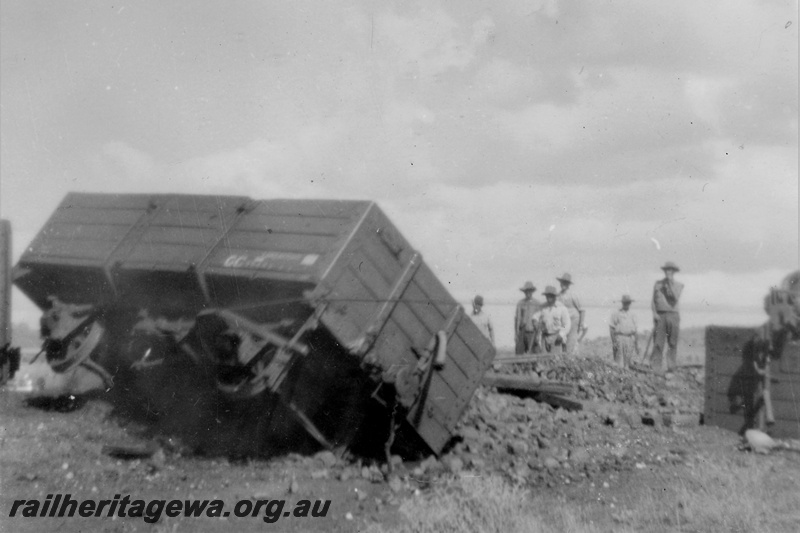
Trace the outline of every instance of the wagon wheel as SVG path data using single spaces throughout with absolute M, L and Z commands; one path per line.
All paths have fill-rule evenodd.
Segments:
M 109 387 L 113 384 L 113 378 L 105 369 L 90 359 L 91 355 L 96 351 L 105 334 L 105 329 L 97 320 L 80 325 L 62 340 L 50 340 L 48 351 L 48 360 L 54 372 L 65 373 L 81 366 L 99 375 Z
M 98 322 L 94 321 L 88 324 L 81 325 L 63 339 L 59 340 L 51 340 L 48 352 L 48 358 L 54 371 L 62 373 L 70 370 L 87 360 L 98 346 L 105 333 L 105 329 Z

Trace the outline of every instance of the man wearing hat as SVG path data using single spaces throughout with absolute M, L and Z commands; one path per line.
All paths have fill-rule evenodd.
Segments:
M 520 289 L 525 295 L 523 299 L 518 302 L 516 309 L 514 322 L 515 334 L 515 354 L 535 353 L 537 332 L 534 316 L 536 312 L 540 309 L 541 304 L 538 300 L 531 298 L 536 289 L 531 281 L 527 281 Z
M 624 368 L 628 367 L 636 351 L 636 347 L 637 325 L 635 317 L 629 310 L 632 300 L 630 296 L 626 294 L 621 299 L 622 308 L 612 313 L 609 323 L 610 332 L 612 343 L 614 363 Z
M 545 351 L 549 353 L 553 351 L 563 351 L 563 346 L 566 344 L 567 336 L 571 326 L 571 322 L 568 310 L 561 302 L 557 301 L 558 294 L 556 290 L 553 286 L 547 286 L 543 294 L 546 296 L 547 301 L 537 315 L 542 334 L 542 344 Z M 555 348 L 560 345 L 562 348 Z
M 472 302 L 473 310 L 471 318 L 481 331 L 492 343 L 494 346 L 495 340 L 492 322 L 490 316 L 483 309 L 484 301 L 482 295 L 476 295 Z
M 572 284 L 571 275 L 565 272 L 561 277 L 556 278 L 559 282 L 561 287 L 561 291 L 558 296 L 557 300 L 563 304 L 567 309 L 570 316 L 571 323 L 571 327 L 566 339 L 565 351 L 568 355 L 573 356 L 577 355 L 578 338 L 581 330 L 585 322 L 585 312 L 577 296 L 569 290 Z
M 665 274 L 665 278 L 656 282 L 654 288 L 652 302 L 652 308 L 654 320 L 654 347 L 650 358 L 652 367 L 658 371 L 663 371 L 663 351 L 665 342 L 668 346 L 667 359 L 667 370 L 672 371 L 676 368 L 677 348 L 680 324 L 679 307 L 679 301 L 684 285 L 674 280 L 674 274 L 680 270 L 674 262 L 668 262 L 661 267 Z

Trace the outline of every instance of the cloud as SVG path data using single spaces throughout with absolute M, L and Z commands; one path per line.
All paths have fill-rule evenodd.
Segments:
M 527 147 L 536 152 L 563 153 L 563 151 L 571 148 L 580 132 L 580 118 L 573 108 L 561 107 L 550 104 L 536 104 L 527 108 L 522 112 L 499 112 L 497 120 L 507 128 L 512 137 L 518 144 Z
M 384 168 L 404 164 L 401 156 L 381 150 L 363 166 L 335 158 L 346 135 L 334 128 L 298 129 L 296 136 L 279 143 L 259 140 L 244 147 L 192 160 L 173 167 L 159 166 L 168 184 L 195 183 L 197 192 L 247 195 L 257 198 L 290 197 L 370 198 L 379 201 L 413 243 L 429 257 L 443 276 L 460 277 L 473 285 L 501 264 L 505 282 L 524 277 L 529 271 L 578 267 L 588 276 L 629 269 L 641 271 L 670 258 L 689 257 L 688 269 L 702 271 L 715 268 L 759 268 L 777 262 L 785 264 L 797 255 L 797 181 L 791 178 L 796 169 L 792 150 L 760 149 L 737 150 L 729 156 L 722 155 L 723 145 L 710 148 L 721 154 L 714 170 L 715 179 L 704 181 L 670 177 L 626 184 L 521 184 L 503 181 L 478 187 L 437 182 L 434 168 L 421 157 L 419 175 L 409 170 L 394 183 L 371 184 Z M 116 144 L 105 150 L 132 167 L 127 175 L 134 176 L 152 163 L 150 158 Z M 426 112 L 423 108 L 398 107 L 395 121 L 406 126 L 420 121 Z M 657 238 L 663 249 L 653 247 L 652 238 Z
M 687 273 L 682 276 L 682 281 L 687 285 L 687 303 L 703 306 L 725 306 L 740 307 L 744 306 L 761 307 L 770 288 L 778 286 L 783 278 L 788 274 L 789 270 L 773 269 L 768 269 L 763 271 L 740 273 L 732 273 L 719 270 L 713 270 L 701 273 Z
M 517 102 L 524 98 L 536 93 L 539 84 L 537 78 L 539 74 L 535 69 L 516 64 L 508 59 L 495 57 L 491 59 L 476 72 L 472 85 L 471 97 L 478 101 L 485 101 L 502 108 L 510 102 Z
M 112 141 L 105 144 L 102 149 L 102 154 L 108 162 L 115 164 L 122 169 L 125 174 L 125 179 L 135 181 L 148 178 L 154 174 L 155 170 L 155 164 L 152 157 L 144 152 L 119 141 Z
M 390 8 L 354 0 L 343 8 L 305 3 L 190 7 L 160 3 L 130 5 L 124 12 L 50 7 L 42 15 L 16 4 L 2 18 L 2 209 L 30 235 L 68 190 L 188 192 L 258 197 L 376 199 L 452 289 L 501 294 L 529 278 L 544 280 L 565 269 L 593 284 L 582 288 L 597 299 L 617 297 L 621 289 L 647 292 L 664 259 L 680 261 L 687 275 L 764 273 L 791 268 L 797 264 L 797 45 L 796 2 L 617 2 L 574 3 L 516 0 L 505 3 L 414 3 Z
M 723 242 L 730 247 L 732 240 L 737 243 L 737 248 L 751 251 L 755 258 L 766 247 L 775 249 L 785 245 L 784 259 L 797 256 L 798 236 L 798 191 L 796 150 L 776 147 L 756 146 L 743 147 L 732 144 L 719 143 L 714 148 L 717 159 L 715 166 L 716 179 L 704 185 L 700 190 L 685 190 L 682 195 L 682 213 L 689 215 L 694 226 L 702 229 L 704 233 Z
M 684 260 L 688 271 L 765 269 L 768 265 L 781 264 L 790 269 L 798 254 L 797 183 L 791 179 L 792 153 L 754 152 L 746 158 L 753 171 L 760 166 L 774 170 L 771 177 L 755 184 L 747 167 L 740 169 L 742 161 L 720 164 L 720 175 L 715 182 L 703 184 L 695 180 L 667 178 L 626 184 L 568 185 L 543 184 L 531 185 L 503 182 L 476 188 L 433 183 L 414 205 L 394 198 L 382 200 L 412 241 L 431 258 L 444 276 L 458 277 L 475 287 L 480 277 L 494 272 L 498 278 L 488 286 L 504 285 L 546 270 L 578 269 L 586 276 L 599 276 L 614 272 L 642 272 L 669 259 Z M 785 169 L 774 172 L 775 160 L 782 158 Z M 660 242 L 661 250 L 652 245 L 652 237 Z
M 450 69 L 463 70 L 475 60 L 478 51 L 487 41 L 491 35 L 493 24 L 491 20 L 485 16 L 476 20 L 468 31 L 463 31 L 457 22 L 442 8 L 423 8 L 416 12 L 405 16 L 392 12 L 386 12 L 376 18 L 375 28 L 377 40 L 386 48 L 388 57 L 397 62 L 402 72 L 409 74 L 413 77 L 419 76 L 423 82 L 430 82 Z

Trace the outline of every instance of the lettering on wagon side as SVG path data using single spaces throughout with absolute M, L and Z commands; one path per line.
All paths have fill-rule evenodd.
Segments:
M 319 258 L 319 254 L 309 254 L 290 252 L 279 252 L 271 251 L 261 253 L 255 256 L 247 254 L 232 254 L 227 257 L 223 263 L 223 267 L 234 268 L 263 269 L 268 269 L 284 267 L 288 264 L 299 264 L 300 266 L 307 267 L 313 266 Z

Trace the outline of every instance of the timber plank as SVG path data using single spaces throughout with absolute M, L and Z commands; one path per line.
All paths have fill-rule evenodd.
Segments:
M 580 411 L 584 409 L 583 403 L 573 398 L 570 398 L 565 396 L 547 392 L 540 392 L 535 394 L 534 399 L 542 403 L 548 404 L 556 408 L 562 408 L 569 411 Z
M 508 390 L 524 392 L 539 393 L 567 394 L 573 392 L 573 385 L 569 383 L 547 381 L 536 378 L 525 376 L 521 376 L 503 375 L 492 372 L 488 372 L 483 377 L 482 384 L 488 386 L 504 390 Z

